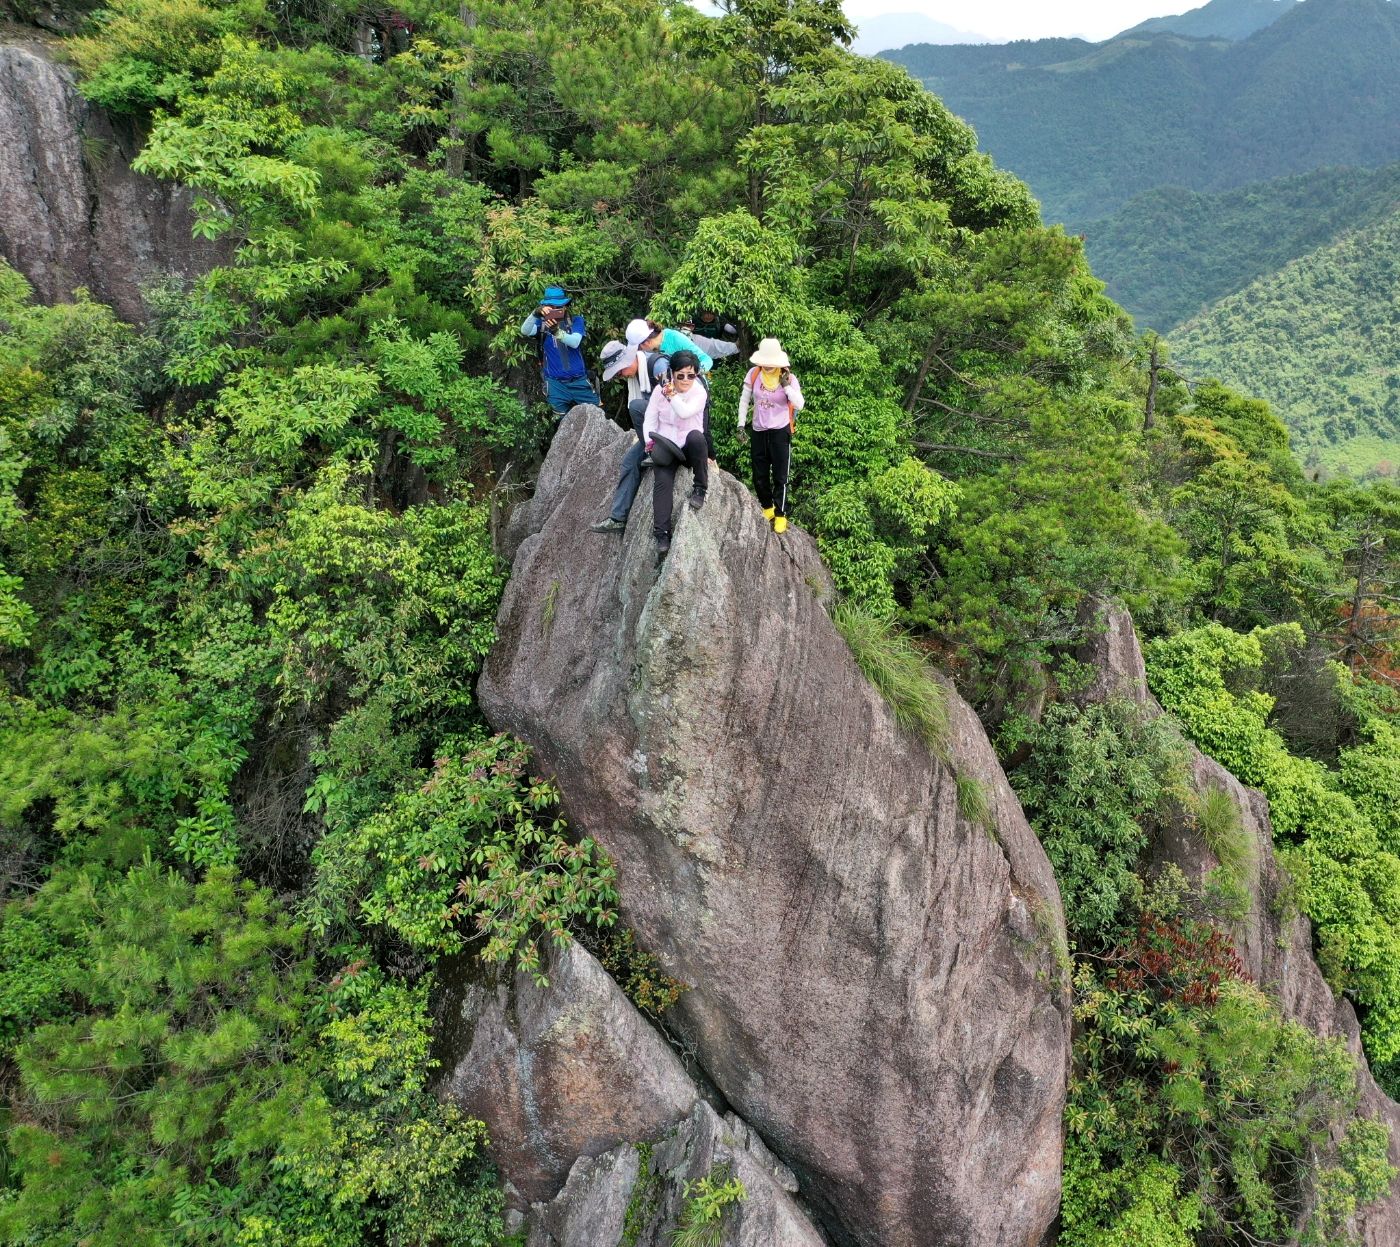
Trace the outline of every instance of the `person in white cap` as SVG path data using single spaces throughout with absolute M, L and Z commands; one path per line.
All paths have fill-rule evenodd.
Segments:
M 764 338 L 749 359 L 754 366 L 746 376 L 739 393 L 738 428 L 741 442 L 747 437 L 746 422 L 751 404 L 753 409 L 751 451 L 755 488 L 765 516 L 779 535 L 786 530 L 791 443 L 796 413 L 803 409 L 805 402 L 798 379 L 790 370 L 790 360 L 777 338 Z
M 701 373 L 707 375 L 713 366 L 713 358 L 684 333 L 672 328 L 664 328 L 654 321 L 638 318 L 630 322 L 626 328 L 627 344 L 651 356 L 657 356 L 665 360 L 665 369 L 661 368 L 658 360 L 653 359 L 653 370 L 658 379 L 662 371 L 668 371 L 670 357 L 681 350 L 693 352 L 699 361 Z

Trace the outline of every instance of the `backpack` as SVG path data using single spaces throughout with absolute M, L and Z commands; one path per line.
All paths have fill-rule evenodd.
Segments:
M 754 366 L 746 376 L 744 384 L 750 391 L 751 395 L 757 394 L 755 387 L 761 371 L 760 367 Z M 789 399 L 788 404 L 790 434 L 795 433 L 795 414 L 792 402 Z

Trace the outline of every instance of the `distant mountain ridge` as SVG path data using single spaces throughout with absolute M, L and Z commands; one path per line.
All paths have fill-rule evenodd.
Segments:
M 871 55 L 917 43 L 950 45 L 985 44 L 996 42 L 982 35 L 962 30 L 930 18 L 919 12 L 883 14 L 857 22 L 858 34 L 852 45 L 852 50 L 863 55 Z
M 1182 14 L 1149 19 L 1127 30 L 1122 34 L 1171 33 L 1200 38 L 1221 38 L 1240 40 L 1271 24 L 1295 5 L 1300 0 L 1211 0 L 1206 5 Z
M 1078 227 L 1109 216 L 1136 194 L 1167 184 L 1211 193 L 1326 166 L 1376 167 L 1400 159 L 1400 6 L 1385 0 L 1304 0 L 1243 40 L 1189 38 L 1179 33 L 1128 33 L 1098 45 L 1065 38 L 971 47 L 921 45 L 885 55 L 907 67 L 978 131 L 984 150 L 1027 182 L 1041 199 L 1046 217 Z

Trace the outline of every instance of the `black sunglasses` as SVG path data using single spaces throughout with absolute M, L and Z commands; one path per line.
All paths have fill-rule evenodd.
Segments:
M 672 374 L 674 380 L 680 381 L 683 380 L 693 380 L 699 375 L 693 371 L 679 371 Z

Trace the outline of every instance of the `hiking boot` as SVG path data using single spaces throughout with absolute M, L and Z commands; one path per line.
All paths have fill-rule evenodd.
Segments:
M 706 496 L 706 491 L 699 489 L 693 489 L 689 497 L 688 502 L 690 508 L 697 511 L 703 507 Z
M 771 523 L 776 515 L 775 508 L 771 506 L 763 509 L 763 515 L 765 519 Z
M 601 533 L 623 532 L 626 526 L 625 522 L 611 517 L 590 525 L 590 531 Z
M 773 524 L 773 531 L 778 534 L 785 533 L 787 526 L 787 517 L 780 515 L 775 517 Z
M 658 559 L 663 557 L 668 553 L 671 546 L 671 538 L 669 534 L 664 534 L 657 537 L 657 551 Z

